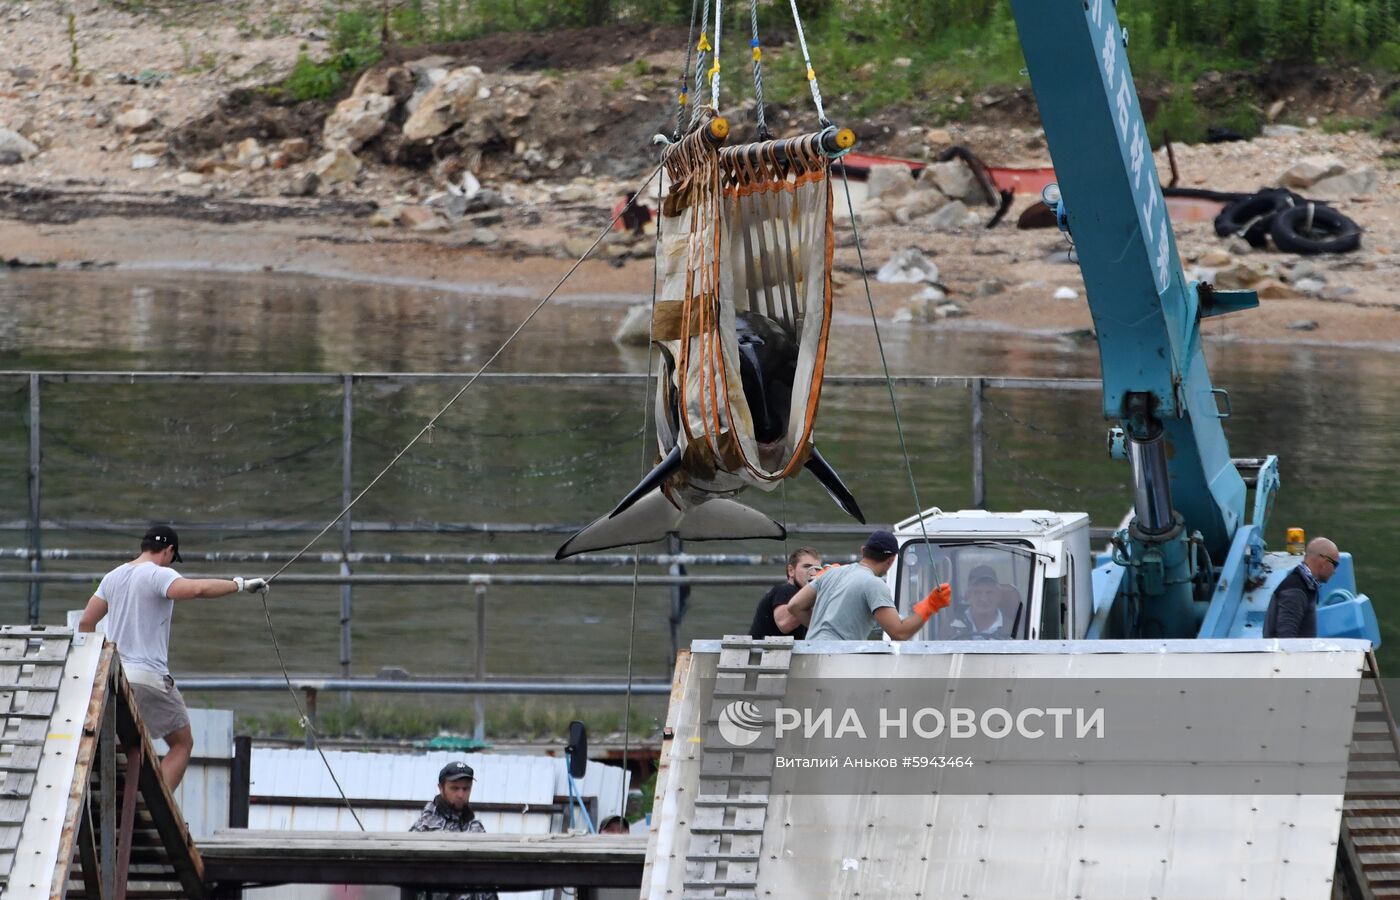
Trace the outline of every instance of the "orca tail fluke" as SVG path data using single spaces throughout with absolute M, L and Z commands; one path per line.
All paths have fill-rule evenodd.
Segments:
M 657 489 L 630 504 L 596 520 L 572 536 L 556 553 L 556 559 L 560 560 L 585 552 L 611 549 L 661 540 L 669 534 L 675 534 L 684 540 L 733 540 L 757 538 L 783 539 L 786 534 L 784 527 L 765 514 L 732 500 L 720 499 L 706 501 L 688 510 L 680 510 L 661 490 Z
M 854 496 L 834 469 L 821 455 L 814 446 L 804 467 L 814 475 L 834 501 L 848 514 L 862 524 L 867 522 Z

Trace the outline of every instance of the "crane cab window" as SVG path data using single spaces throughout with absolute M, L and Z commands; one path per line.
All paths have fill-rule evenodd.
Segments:
M 929 620 L 919 638 L 926 640 L 1002 640 L 1026 637 L 1031 596 L 1032 556 L 1022 543 L 939 543 L 916 541 L 906 545 L 901 554 L 897 577 L 896 602 L 900 610 L 907 612 L 937 584 L 948 581 L 952 588 L 952 603 Z

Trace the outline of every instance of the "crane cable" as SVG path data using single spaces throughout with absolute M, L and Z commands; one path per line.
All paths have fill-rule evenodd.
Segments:
M 766 122 L 762 74 L 762 51 L 760 43 L 757 4 L 758 0 L 750 0 L 751 46 L 752 68 L 755 98 L 756 104 L 755 108 L 757 136 L 760 141 L 766 141 L 772 138 Z
M 622 758 L 623 776 L 620 783 L 619 814 L 626 818 L 628 767 L 630 751 L 630 732 L 634 669 L 634 660 L 641 547 L 633 544 L 633 569 L 624 712 L 624 740 Z M 648 456 L 647 441 L 651 407 L 651 379 L 655 314 L 657 299 L 662 238 L 660 213 L 663 205 L 665 173 L 657 181 L 657 198 L 656 237 L 653 256 L 653 283 L 650 303 L 649 336 L 643 397 L 643 420 L 641 432 L 641 461 L 643 472 L 647 470 Z
M 789 0 L 798 39 L 806 68 L 806 77 L 809 85 L 820 123 L 824 126 L 832 126 L 831 122 L 826 116 L 815 69 L 812 64 L 809 50 L 796 0 Z M 852 225 L 854 230 L 855 223 L 853 218 Z M 847 184 L 848 196 L 849 202 L 849 190 Z
M 904 464 L 924 544 L 932 562 L 932 547 L 923 513 L 924 509 L 919 498 L 916 481 L 895 394 L 894 386 L 881 336 L 867 269 L 864 262 L 863 251 L 845 165 L 841 169 L 842 179 L 855 247 L 878 350 Z
M 540 300 L 507 338 L 477 370 L 354 498 L 308 542 L 266 580 L 269 586 L 305 554 L 360 502 L 395 466 L 421 438 L 430 434 L 436 423 L 479 379 L 525 329 L 604 239 L 661 170 L 659 163 L 647 175 L 638 188 L 613 216 L 589 247 L 571 266 L 548 293 Z M 364 826 L 320 745 L 320 736 L 298 697 L 282 653 L 264 589 L 259 595 L 278 664 L 284 681 L 298 714 L 300 724 L 307 732 L 342 800 L 362 832 Z M 629 659 L 629 705 L 630 701 L 630 663 Z

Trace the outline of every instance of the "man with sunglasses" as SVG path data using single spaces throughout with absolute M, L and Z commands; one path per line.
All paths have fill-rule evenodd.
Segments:
M 1265 617 L 1263 632 L 1264 638 L 1311 638 L 1317 636 L 1316 609 L 1319 585 L 1327 581 L 1335 572 L 1340 562 L 1339 551 L 1335 543 L 1324 537 L 1316 537 L 1307 544 L 1303 561 L 1286 576 L 1273 593 Z

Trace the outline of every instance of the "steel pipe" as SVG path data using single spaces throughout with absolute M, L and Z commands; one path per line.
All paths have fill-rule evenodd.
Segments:
M 631 586 L 635 579 L 629 575 L 569 575 L 456 573 L 450 574 L 283 574 L 277 578 L 276 585 L 323 585 L 359 584 L 364 585 L 488 585 L 511 586 L 569 585 L 582 587 L 595 586 Z M 643 586 L 665 586 L 681 584 L 696 586 L 738 586 L 771 585 L 775 577 L 773 573 L 731 576 L 638 575 L 635 582 Z M 0 583 L 95 583 L 105 576 L 104 572 L 0 572 Z M 197 573 L 189 577 L 233 577 Z
M 204 384 L 209 383 L 238 384 L 343 385 L 346 373 L 283 372 L 56 371 L 0 370 L 0 381 L 27 382 L 33 375 L 45 383 L 119 384 L 160 383 Z M 991 389 L 1098 391 L 1103 387 L 1100 379 L 1013 377 L 969 375 L 893 375 L 890 380 L 898 386 L 939 387 L 969 387 L 975 380 L 981 380 Z M 478 380 L 484 383 L 555 384 L 573 382 L 583 386 L 643 384 L 651 377 L 643 373 L 508 373 L 482 373 Z M 468 372 L 393 373 L 389 372 L 348 373 L 353 382 L 403 384 L 442 382 L 461 383 L 471 376 Z M 824 378 L 824 385 L 883 387 L 887 379 L 878 375 L 829 375 Z
M 1132 470 L 1135 518 L 1138 529 L 1145 535 L 1164 534 L 1172 529 L 1174 524 L 1164 431 L 1159 429 L 1156 434 L 1143 440 L 1137 440 L 1129 436 L 1128 453 Z
M 304 676 L 293 676 L 290 680 L 293 690 L 393 693 L 562 695 L 622 695 L 628 692 L 627 682 L 568 682 L 405 680 Z M 226 677 L 195 676 L 180 679 L 178 685 L 182 691 L 278 691 L 287 689 L 287 681 L 279 677 L 244 676 Z M 672 689 L 670 682 L 650 680 L 632 682 L 631 693 L 647 695 L 667 695 Z

